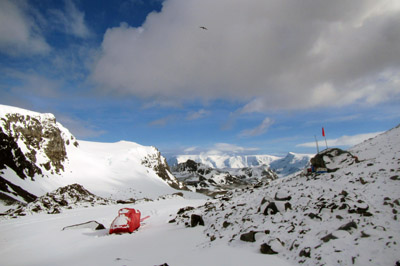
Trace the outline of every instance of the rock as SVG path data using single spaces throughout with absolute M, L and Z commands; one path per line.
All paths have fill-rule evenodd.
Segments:
M 256 241 L 255 236 L 256 233 L 258 233 L 254 231 L 250 231 L 250 232 L 242 234 L 240 237 L 240 240 L 247 242 L 254 242 Z
M 352 228 L 356 229 L 358 228 L 356 223 L 353 221 L 348 223 L 344 225 L 342 225 L 342 226 L 338 228 L 338 230 L 351 231 Z
M 300 257 L 306 257 L 310 258 L 311 256 L 311 249 L 310 247 L 306 247 L 302 249 L 299 254 Z
M 263 254 L 274 255 L 279 253 L 275 251 L 274 251 L 271 246 L 265 243 L 263 243 L 260 247 L 260 252 Z
M 180 208 L 177 213 L 178 215 L 182 214 L 186 212 L 194 209 L 194 207 L 190 206 L 186 206 L 188 207 Z
M 265 209 L 263 213 L 265 215 L 270 215 L 268 214 L 274 215 L 279 212 L 279 211 L 275 203 L 276 202 L 270 202 Z
M 389 178 L 392 180 L 400 180 L 398 175 L 396 175 Z
M 322 219 L 319 215 L 312 213 L 307 213 L 309 214 L 305 214 L 305 215 L 310 217 L 312 219 L 318 219 L 322 221 Z
M 337 239 L 339 239 L 333 235 L 333 234 L 329 234 L 321 238 L 322 241 L 326 243 L 330 241 L 330 240 Z
M 226 228 L 232 224 L 226 221 L 224 221 L 223 224 L 223 228 Z
M 192 214 L 191 217 L 191 227 L 196 227 L 198 225 L 204 226 L 204 221 L 202 217 L 202 216 L 196 214 Z

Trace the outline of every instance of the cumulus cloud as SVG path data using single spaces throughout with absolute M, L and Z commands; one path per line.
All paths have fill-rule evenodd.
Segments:
M 29 13 L 30 6 L 24 1 L 16 1 L 2 0 L 0 3 L 0 52 L 13 56 L 37 54 L 47 54 L 51 49 L 49 45 L 46 41 L 35 18 L 32 14 L 34 10 Z
M 255 112 L 276 109 L 294 109 L 330 105 L 345 105 L 357 102 L 373 104 L 387 100 L 400 93 L 399 75 L 400 71 L 400 5 L 398 0 L 314 1 L 280 0 L 216 0 L 166 0 L 160 13 L 151 13 L 141 28 L 133 28 L 126 24 L 108 29 L 105 34 L 97 62 L 93 65 L 91 78 L 103 90 L 163 101 L 167 99 L 190 100 L 198 98 L 207 99 L 226 99 L 239 100 L 247 104 L 242 112 Z M 208 30 L 201 30 L 199 26 L 205 26 Z
M 257 136 L 265 133 L 272 124 L 274 124 L 274 120 L 268 117 L 266 117 L 261 123 L 261 124 L 254 128 L 245 130 L 240 133 L 240 136 L 244 137 L 248 137 Z
M 356 145 L 370 138 L 372 138 L 384 132 L 375 132 L 373 133 L 369 133 L 361 134 L 350 136 L 346 136 L 346 135 L 336 139 L 327 139 L 327 142 L 328 146 L 332 147 L 339 146 L 346 146 L 348 147 Z M 309 143 L 304 143 L 296 145 L 298 147 L 315 147 L 316 143 L 314 142 L 307 142 Z M 324 141 L 320 141 L 319 145 L 323 147 L 325 146 L 325 142 Z

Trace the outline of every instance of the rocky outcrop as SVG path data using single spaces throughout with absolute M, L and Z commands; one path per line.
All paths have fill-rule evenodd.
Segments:
M 174 175 L 172 175 L 169 167 L 165 159 L 157 149 L 153 147 L 154 151 L 154 152 L 149 154 L 142 159 L 142 164 L 147 167 L 154 170 L 158 176 L 166 182 L 171 187 L 176 189 L 187 190 L 187 187 L 182 183 L 177 180 Z
M 335 172 L 341 167 L 349 166 L 355 163 L 359 162 L 358 158 L 347 151 L 342 150 L 338 148 L 330 148 L 319 153 L 314 156 L 310 161 L 314 168 L 326 168 L 328 172 Z
M 185 162 L 172 167 L 172 172 L 177 178 L 179 180 L 192 190 L 201 193 L 211 196 L 223 193 L 231 189 L 247 186 L 252 186 L 262 181 L 269 181 L 277 178 L 276 174 L 266 166 L 250 167 L 235 169 L 216 169 L 189 159 Z
M 23 153 L 17 143 L 15 138 L 4 133 L 2 128 L 0 126 L 0 170 L 8 167 L 12 169 L 21 179 L 25 179 L 29 177 L 33 180 L 34 175 L 37 174 L 41 175 L 42 173 L 41 169 L 35 164 L 36 159 L 34 150 L 27 154 L 27 156 Z
M 2 123 L 0 128 L 1 156 L 7 158 L 7 165 L 11 167 L 20 177 L 24 179 L 26 174 L 33 179 L 35 174 L 42 175 L 41 167 L 48 171 L 56 173 L 61 173 L 64 169 L 64 163 L 67 159 L 66 145 L 73 145 L 78 146 L 79 144 L 73 136 L 62 131 L 54 116 L 50 114 L 40 114 L 34 115 L 15 113 L 9 113 L 0 119 Z M 12 167 L 12 161 L 19 162 L 17 167 Z
M 62 210 L 75 208 L 80 207 L 86 207 L 100 205 L 105 205 L 113 203 L 113 201 L 106 199 L 100 197 L 93 194 L 87 190 L 82 186 L 78 184 L 72 184 L 58 189 L 52 192 L 46 194 L 38 198 L 32 202 L 26 205 L 22 205 L 22 204 L 15 209 L 11 209 L 7 211 L 7 215 L 12 217 L 23 216 L 34 213 L 40 213 L 44 212 L 50 214 L 54 214 L 61 213 Z

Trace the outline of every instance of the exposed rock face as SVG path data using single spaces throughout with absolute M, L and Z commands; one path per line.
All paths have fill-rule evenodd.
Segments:
M 153 169 L 159 177 L 165 181 L 172 187 L 176 189 L 180 189 L 187 190 L 186 186 L 182 183 L 180 182 L 172 175 L 168 165 L 165 159 L 161 154 L 155 147 L 154 149 L 154 153 L 150 154 L 143 158 L 142 163 L 144 165 L 149 168 Z
M 4 133 L 2 128 L 0 126 L 0 170 L 6 168 L 7 166 L 13 170 L 14 170 L 21 179 L 26 179 L 28 175 L 32 180 L 35 174 L 42 174 L 41 170 L 35 163 L 36 157 L 34 156 L 35 152 L 28 153 L 29 158 L 27 158 L 18 145 L 18 144 L 14 138 Z
M 49 114 L 40 114 L 33 116 L 26 114 L 10 113 L 1 118 L 0 138 L 1 150 L 0 156 L 6 159 L 4 164 L 16 171 L 23 180 L 26 174 L 33 179 L 35 174 L 43 174 L 39 167 L 43 167 L 49 171 L 53 171 L 59 173 L 64 170 L 64 163 L 67 158 L 66 145 L 70 145 L 72 141 L 74 146 L 78 146 L 78 143 L 72 135 L 68 136 L 60 130 L 60 126 L 53 115 Z M 17 162 L 17 167 L 14 166 L 12 161 Z M 0 165 L 4 170 L 4 165 Z

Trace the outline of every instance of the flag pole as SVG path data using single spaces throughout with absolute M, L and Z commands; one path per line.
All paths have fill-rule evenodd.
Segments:
M 326 149 L 328 149 L 326 137 L 324 127 L 322 127 L 322 134 L 325 139 L 326 147 Z
M 317 155 L 319 153 L 319 149 L 318 142 L 316 136 L 317 135 L 314 135 L 316 143 L 317 151 Z

